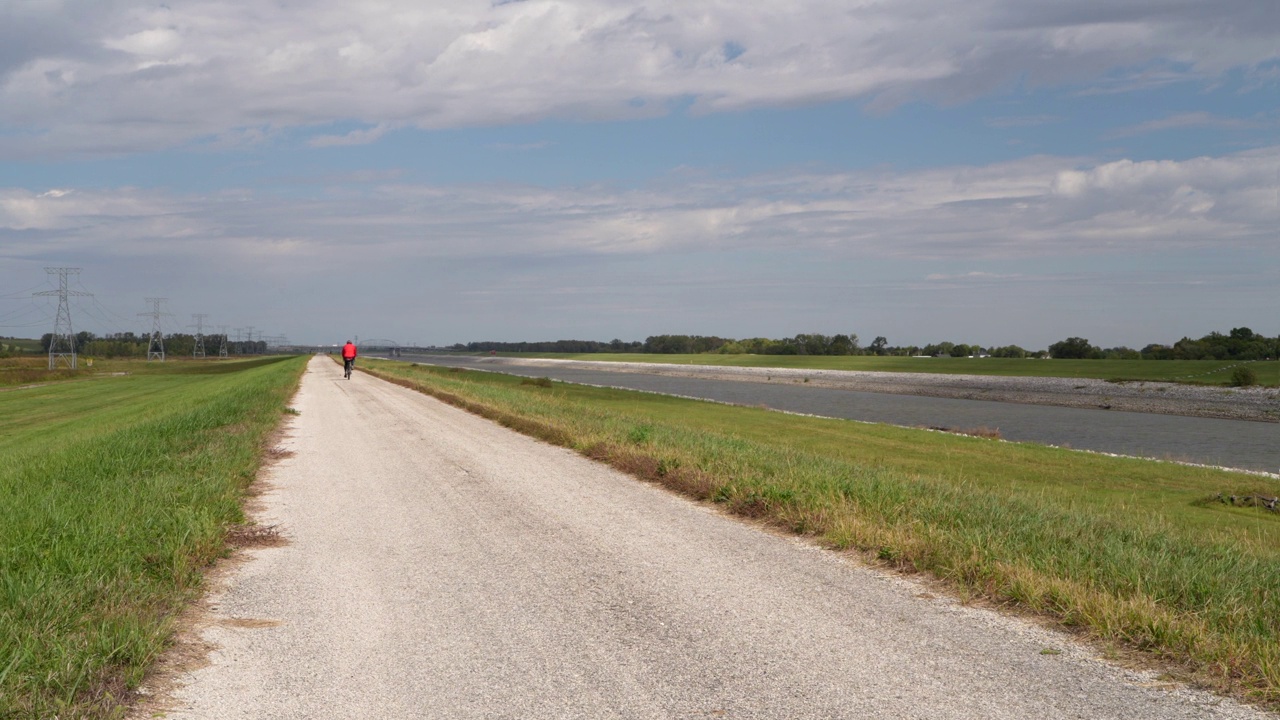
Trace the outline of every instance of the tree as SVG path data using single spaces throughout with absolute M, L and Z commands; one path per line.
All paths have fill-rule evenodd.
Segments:
M 1071 337 L 1050 345 L 1048 349 L 1051 357 L 1057 359 L 1087 359 L 1101 356 L 1101 350 L 1091 345 L 1087 339 L 1076 337 Z
M 1172 350 L 1169 346 L 1153 343 L 1144 347 L 1140 352 L 1143 359 L 1165 360 L 1172 359 Z
M 803 355 L 826 355 L 829 339 L 825 336 L 819 333 L 812 333 L 808 334 L 797 334 L 791 342 L 797 347 L 796 353 Z
M 877 336 L 869 346 L 869 350 L 875 355 L 882 355 L 886 354 L 887 339 L 883 336 Z
M 848 336 L 843 334 L 837 334 L 831 338 L 828 347 L 828 354 L 844 356 L 856 354 L 856 339 L 852 339 Z
M 955 344 L 949 341 L 945 341 L 940 343 L 927 345 L 922 351 L 922 354 L 937 357 L 951 355 Z
M 990 352 L 992 357 L 1001 358 L 1023 358 L 1027 357 L 1027 351 L 1019 346 L 1015 345 L 1011 345 L 1002 347 L 992 348 Z
M 1105 359 L 1119 359 L 1132 360 L 1141 359 L 1141 354 L 1139 351 L 1123 346 L 1105 349 L 1102 353 Z

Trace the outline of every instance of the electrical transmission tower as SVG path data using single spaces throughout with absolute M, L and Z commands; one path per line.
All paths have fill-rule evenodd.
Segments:
M 196 327 L 195 343 L 193 353 L 193 358 L 206 358 L 206 353 L 204 345 L 203 325 L 204 321 L 208 316 L 208 314 L 192 314 L 192 317 L 195 322 L 193 326 L 188 327 Z
M 220 337 L 220 345 L 218 353 L 220 358 L 228 358 L 227 335 L 229 329 L 229 325 L 218 325 L 221 334 Z
M 75 345 L 75 337 L 73 332 L 68 299 L 69 296 L 89 296 L 89 293 L 70 290 L 68 286 L 68 276 L 80 274 L 80 268 L 55 267 L 45 267 L 46 272 L 51 275 L 57 274 L 59 278 L 59 289 L 55 291 L 48 291 L 33 293 L 34 296 L 58 296 L 59 303 L 49 347 L 48 370 L 55 370 L 59 359 L 65 361 L 70 369 L 77 369 L 77 359 Z
M 248 354 L 256 354 L 256 347 L 254 344 L 254 334 L 255 326 L 247 326 L 245 329 L 247 333 L 247 339 L 249 347 L 249 351 Z
M 147 313 L 138 313 L 139 316 L 148 316 L 153 318 L 153 327 L 150 338 L 147 355 L 147 361 L 157 359 L 162 362 L 166 359 L 163 344 L 163 333 L 161 325 L 161 318 L 169 314 L 162 311 L 161 306 L 168 298 L 145 298 L 146 302 L 152 304 L 152 311 Z

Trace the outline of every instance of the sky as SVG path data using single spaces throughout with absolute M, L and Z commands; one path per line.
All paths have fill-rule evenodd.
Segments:
M 73 267 L 71 309 L 74 330 L 149 332 L 148 297 L 162 297 L 166 332 L 191 332 L 199 313 L 206 332 L 250 327 L 300 343 L 339 343 L 356 336 L 423 345 L 488 340 L 641 339 L 662 333 L 742 338 L 847 333 L 900 345 L 950 342 L 1041 349 L 1068 336 L 1135 348 L 1242 327 L 1280 336 L 1280 10 L 1270 0 L 651 0 L 363 0 L 168 0 L 0 0 L 0 335 L 35 337 L 54 328 L 56 279 L 46 268 Z

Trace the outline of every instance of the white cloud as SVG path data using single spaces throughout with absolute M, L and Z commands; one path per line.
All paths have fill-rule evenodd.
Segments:
M 313 200 L 238 191 L 200 197 L 137 189 L 54 191 L 0 189 L 0 256 L 13 258 L 85 253 L 103 256 L 205 256 L 265 274 L 279 269 L 272 262 L 297 264 L 296 270 L 339 271 L 356 253 L 362 263 L 391 266 L 406 260 L 607 256 L 671 258 L 689 252 L 778 252 L 839 260 L 857 257 L 950 262 L 1144 254 L 1203 250 L 1245 256 L 1280 252 L 1275 228 L 1280 225 L 1280 146 L 1233 155 L 1177 161 L 1087 163 L 1057 157 L 1036 157 L 984 166 L 942 168 L 902 173 L 776 174 L 737 178 L 670 178 L 667 185 L 635 190 L 517 186 L 430 186 L 366 182 L 379 178 L 353 175 Z
M 1007 116 L 986 118 L 984 122 L 987 126 L 1001 129 L 1010 128 L 1033 127 L 1062 122 L 1064 118 L 1054 115 L 1041 114 L 1040 115 Z
M 182 38 L 173 28 L 157 27 L 136 32 L 121 38 L 105 38 L 102 43 L 104 47 L 142 58 L 143 62 L 139 67 L 149 67 L 149 60 L 170 61 L 176 59 L 176 53 L 182 48 Z
M 309 127 L 354 120 L 374 129 L 316 139 L 319 144 L 369 142 L 388 126 L 433 128 L 523 122 L 545 118 L 614 119 L 663 114 L 670 103 L 692 98 L 695 112 L 868 96 L 885 105 L 916 98 L 952 100 L 972 98 L 1019 79 L 1029 86 L 1067 82 L 1130 84 L 1216 76 L 1236 67 L 1263 83 L 1277 57 L 1277 21 L 1255 0 L 1203 0 L 1162 6 L 1139 0 L 1034 3 L 1006 0 L 959 4 L 946 0 L 893 3 L 811 0 L 789 3 L 660 0 L 642 5 L 606 0 L 530 0 L 518 3 L 318 0 L 305 6 L 202 0 L 170 5 L 89 1 L 23 4 L 0 29 L 0 129 L 7 129 L 0 154 L 117 153 L 169 146 L 256 128 Z
M 359 333 L 403 338 L 403 328 L 434 328 L 431 340 L 555 337 L 638 337 L 663 331 L 775 336 L 816 328 L 888 335 L 896 342 L 932 342 L 945 338 L 1032 347 L 1076 333 L 1097 343 L 1138 345 L 1247 324 L 1262 330 L 1280 267 L 1280 150 L 1279 146 L 1239 154 L 1174 161 L 1096 163 L 1081 158 L 1033 157 L 1011 162 L 910 171 L 796 172 L 720 178 L 683 172 L 646 188 L 416 185 L 376 173 L 353 173 L 264 193 L 245 189 L 198 196 L 143 188 L 0 188 L 0 278 L 17 288 L 29 285 L 49 265 L 84 267 L 85 289 L 123 316 L 128 330 L 143 296 L 173 297 L 172 312 L 215 312 L 219 321 L 282 329 L 301 338 L 323 339 L 335 328 L 383 327 Z M 336 302 L 335 287 L 355 288 L 348 301 Z
M 979 271 L 957 274 L 935 273 L 928 274 L 925 279 L 930 282 L 949 281 L 972 281 L 1005 280 L 1023 277 L 1019 274 L 1004 274 Z
M 504 152 L 526 152 L 547 149 L 555 144 L 547 140 L 527 143 L 495 143 L 490 146 L 492 149 Z
M 309 142 L 312 147 L 319 147 L 363 145 L 373 143 L 385 134 L 390 128 L 383 123 L 370 128 L 353 130 L 343 135 L 321 135 L 313 137 Z
M 1167 130 L 1190 128 L 1246 129 L 1254 129 L 1266 127 L 1266 123 L 1255 120 L 1247 120 L 1218 116 L 1207 112 L 1200 111 L 1177 114 L 1117 129 L 1109 134 L 1108 137 L 1115 138 L 1132 136 Z

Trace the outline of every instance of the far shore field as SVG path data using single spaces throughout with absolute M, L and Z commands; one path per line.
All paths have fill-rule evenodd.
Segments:
M 1246 366 L 1255 373 L 1258 385 L 1274 387 L 1280 386 L 1280 361 L 1196 360 L 1101 360 L 970 357 L 879 356 L 871 355 L 830 356 L 806 355 L 608 353 L 499 353 L 496 357 L 509 357 L 655 364 L 832 370 L 1028 377 L 1088 378 L 1103 380 L 1136 380 L 1176 382 L 1184 384 L 1229 385 L 1234 368 Z M 481 353 L 446 353 L 451 355 L 488 357 Z

